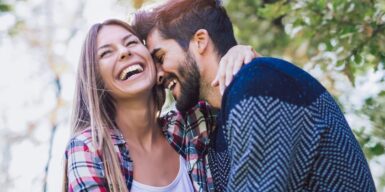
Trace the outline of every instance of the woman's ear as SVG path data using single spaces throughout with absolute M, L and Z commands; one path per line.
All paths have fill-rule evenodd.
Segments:
M 192 40 L 195 47 L 199 54 L 203 54 L 207 49 L 210 38 L 207 30 L 205 29 L 200 29 L 195 32 L 195 33 Z

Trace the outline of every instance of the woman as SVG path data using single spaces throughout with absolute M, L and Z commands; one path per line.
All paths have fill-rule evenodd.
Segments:
M 202 191 L 209 191 L 213 190 L 212 180 L 205 156 L 206 148 L 209 142 L 207 136 L 213 128 L 212 116 L 205 103 L 199 103 L 197 108 L 193 109 L 184 116 L 174 112 L 167 115 L 159 121 L 158 115 L 164 102 L 164 90 L 156 85 L 156 68 L 148 51 L 128 24 L 118 20 L 109 20 L 101 24 L 96 24 L 90 29 L 84 44 L 78 70 L 74 109 L 72 122 L 73 134 L 66 151 L 66 165 L 64 190 L 69 191 Z

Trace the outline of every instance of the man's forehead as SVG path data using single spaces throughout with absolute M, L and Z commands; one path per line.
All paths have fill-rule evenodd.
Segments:
M 161 44 L 162 46 L 162 41 L 164 41 L 164 40 L 157 29 L 155 29 L 151 31 L 148 35 L 146 41 L 148 49 L 151 51 L 154 49 L 160 48 Z
M 153 53 L 157 51 L 157 50 L 161 50 L 165 52 L 171 52 L 183 50 L 183 49 L 178 43 L 175 39 L 170 39 L 164 38 L 164 37 L 161 32 L 156 29 L 155 29 L 148 34 L 146 42 L 147 46 L 148 50 L 149 48 L 150 53 Z

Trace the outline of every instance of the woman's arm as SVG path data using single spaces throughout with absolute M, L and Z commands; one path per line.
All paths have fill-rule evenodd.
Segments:
M 107 181 L 104 175 L 103 170 L 103 163 L 100 156 L 92 145 L 90 141 L 87 145 L 87 143 L 79 139 L 73 138 L 68 145 L 66 152 L 67 168 L 68 191 L 85 191 L 108 192 Z
M 251 46 L 241 45 L 237 45 L 228 50 L 228 51 L 221 59 L 219 65 L 219 66 L 216 77 L 212 83 L 211 85 L 214 87 L 219 86 L 222 95 L 225 89 L 228 86 L 232 80 L 234 75 L 237 74 L 240 69 L 244 64 L 248 64 L 253 59 L 257 57 L 258 57 L 262 56 L 254 50 Z

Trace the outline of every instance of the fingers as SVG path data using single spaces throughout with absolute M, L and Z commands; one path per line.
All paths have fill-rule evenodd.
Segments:
M 240 58 L 240 60 L 236 61 L 234 64 L 233 71 L 233 75 L 236 75 L 239 71 L 243 65 L 245 65 L 249 63 L 255 58 L 257 57 L 257 52 L 254 51 L 252 47 L 249 46 L 249 47 L 251 51 L 247 50 L 246 50 L 244 57 L 245 58 Z
M 228 64 L 226 68 L 226 73 L 225 77 L 224 82 L 220 82 L 220 84 L 224 84 L 225 87 L 227 87 L 230 83 L 232 79 L 233 76 L 232 69 L 233 68 L 232 64 Z
M 227 69 L 231 64 L 228 59 L 225 59 L 224 62 L 221 63 L 221 70 L 219 76 L 219 86 L 221 95 L 223 95 L 224 91 L 226 87 L 225 83 L 227 76 Z
M 251 46 L 239 45 L 232 47 L 222 58 L 219 64 L 217 73 L 215 79 L 211 82 L 211 86 L 215 87 L 218 86 L 222 95 L 225 89 L 230 83 L 233 79 L 233 76 L 238 73 L 242 66 L 251 62 L 254 58 L 262 56 L 254 50 Z
M 243 66 L 243 62 L 241 61 L 242 62 L 235 63 L 233 69 L 232 70 L 232 74 L 235 75 L 239 72 L 240 68 Z M 245 62 L 246 63 L 249 63 L 247 62 L 246 61 L 245 59 Z
M 245 64 L 247 64 L 251 62 L 252 60 L 252 59 L 256 58 L 252 55 L 246 55 L 244 61 Z
M 222 95 L 225 89 L 224 84 L 226 76 L 226 66 L 228 65 L 228 61 L 226 56 L 224 56 L 221 60 L 219 64 L 219 67 L 215 78 L 211 84 L 214 87 L 219 86 L 220 92 Z
M 259 53 L 255 51 L 257 50 L 255 50 L 251 47 L 252 50 L 255 56 L 255 58 L 260 57 L 261 57 L 263 56 Z
M 226 73 L 225 86 L 227 87 L 230 83 L 232 81 L 233 77 L 239 70 L 243 64 L 243 57 L 239 55 L 237 57 L 233 57 L 233 60 L 228 63 L 227 66 Z M 237 70 L 235 73 L 234 70 Z
M 244 63 L 247 64 L 251 62 L 253 58 L 254 59 L 256 56 L 257 58 L 257 53 L 250 45 L 249 47 L 252 52 L 250 52 L 250 53 L 245 55 Z

